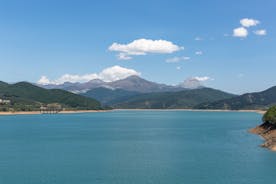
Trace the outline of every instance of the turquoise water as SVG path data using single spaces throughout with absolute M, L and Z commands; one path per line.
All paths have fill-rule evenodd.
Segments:
M 253 184 L 274 183 L 276 178 L 276 153 L 269 151 L 257 146 L 263 142 L 258 136 L 247 133 L 247 129 L 255 126 L 260 123 L 261 115 L 254 113 L 220 112 L 194 112 L 172 111 L 117 111 L 113 112 L 73 114 L 0 116 L 0 184 L 142 184 L 246 184 Z

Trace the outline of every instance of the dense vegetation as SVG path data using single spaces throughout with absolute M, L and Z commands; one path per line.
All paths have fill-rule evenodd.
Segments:
M 275 125 L 276 125 L 276 106 L 272 106 L 274 107 L 269 108 L 265 114 L 264 114 L 263 118 L 263 122 L 265 123 L 269 123 Z
M 42 88 L 36 86 L 26 82 L 21 82 L 14 84 L 8 84 L 0 81 L 0 99 L 10 100 L 10 104 L 0 104 L 0 111 L 27 111 L 38 110 L 41 106 L 49 104 L 54 103 L 60 104 L 63 108 L 73 110 L 71 109 L 77 110 L 100 109 L 102 108 L 99 102 L 91 98 L 88 98 L 62 90 L 56 89 L 49 90 Z
M 166 109 L 189 108 L 193 108 L 197 105 L 201 103 L 208 102 L 213 102 L 219 100 L 233 97 L 234 95 L 217 90 L 209 88 L 199 88 L 201 89 L 187 90 L 175 92 L 168 92 L 150 93 L 142 94 L 133 96 L 121 102 L 116 104 L 112 104 L 113 107 L 118 108 L 133 108 L 154 109 Z
M 249 93 L 239 96 L 228 99 L 221 100 L 214 102 L 209 102 L 198 105 L 196 108 L 203 109 L 228 109 L 232 110 L 247 109 L 266 109 L 276 104 L 276 86 L 261 92 L 251 93 Z
M 103 104 L 106 105 L 110 105 L 115 104 L 128 99 L 141 93 L 133 91 L 129 91 L 121 89 L 110 89 L 102 87 L 98 87 L 100 88 L 97 88 L 90 90 L 83 94 L 82 95 L 92 98 L 93 98 L 99 101 Z

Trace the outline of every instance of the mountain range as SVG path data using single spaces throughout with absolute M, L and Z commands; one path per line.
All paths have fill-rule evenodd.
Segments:
M 218 90 L 204 87 L 202 88 L 188 90 L 172 92 L 162 92 L 142 94 L 127 97 L 126 99 L 123 99 L 119 102 L 113 101 L 110 105 L 115 108 L 141 108 L 152 109 L 150 108 L 167 109 L 189 108 L 196 109 L 213 109 L 236 110 L 265 110 L 274 105 L 276 105 L 276 86 L 260 92 L 248 93 L 241 95 L 235 95 L 231 94 Z
M 121 89 L 113 89 L 101 87 L 97 88 L 95 88 L 90 90 L 85 93 L 79 94 L 88 97 L 93 98 L 101 102 L 103 105 L 108 106 L 115 106 L 113 105 L 127 100 L 133 97 L 143 94 L 152 94 L 150 93 L 142 93 L 134 91 L 129 91 Z
M 88 97 L 94 98 L 98 100 L 104 105 L 109 106 L 113 108 L 145 108 L 149 109 L 153 108 L 155 109 L 192 108 L 196 105 L 206 102 L 212 102 L 233 97 L 236 95 L 231 94 L 221 91 L 209 88 L 206 88 L 200 85 L 199 81 L 192 81 L 192 89 L 184 88 L 187 86 L 186 82 L 181 85 L 173 86 L 165 85 L 152 82 L 148 81 L 137 76 L 132 76 L 125 79 L 116 81 L 115 82 L 107 83 L 109 85 L 99 86 L 93 86 L 93 88 L 80 95 Z
M 77 82 L 77 83 L 66 82 L 62 84 L 60 84 L 38 85 L 41 87 L 49 89 L 61 89 L 69 91 L 75 93 L 84 93 L 90 90 L 101 87 L 114 90 L 117 89 L 122 89 L 128 91 L 132 91 L 141 93 L 162 92 L 175 91 L 179 91 L 183 90 L 188 89 L 190 89 L 185 87 L 189 85 L 190 84 L 184 84 L 174 86 L 170 85 L 162 84 L 157 83 L 146 80 L 138 76 L 133 75 L 123 79 L 114 81 L 112 82 L 105 82 L 99 79 L 95 79 L 87 82 L 81 83 Z M 197 88 L 200 87 L 200 83 L 195 83 L 193 80 L 193 88 Z
M 72 92 L 78 93 L 83 96 L 95 99 L 99 101 L 105 106 L 116 108 L 151 108 L 170 109 L 185 108 L 208 109 L 265 109 L 276 103 L 276 87 L 273 87 L 267 90 L 261 92 L 249 93 L 241 95 L 236 95 L 210 88 L 206 88 L 199 83 L 201 82 L 194 79 L 185 81 L 181 84 L 175 86 L 156 83 L 143 79 L 137 76 L 130 76 L 130 77 L 112 82 L 107 82 L 97 79 L 84 83 L 66 83 L 59 85 L 47 85 L 42 87 L 49 88 L 57 88 L 66 90 Z
M 142 94 L 137 95 L 129 97 L 116 103 L 110 105 L 115 108 L 134 109 L 172 109 L 182 109 L 193 108 L 197 105 L 206 102 L 212 102 L 224 99 L 226 99 L 236 96 L 222 91 L 209 88 L 200 88 L 198 89 L 186 90 L 174 92 L 161 92 Z
M 93 80 L 86 83 L 65 83 L 61 85 L 49 85 L 41 87 L 25 82 L 10 84 L 0 81 L 0 100 L 8 100 L 11 104 L 0 104 L 0 110 L 14 110 L 18 111 L 35 110 L 44 105 L 55 103 L 61 104 L 63 108 L 70 109 L 101 109 L 104 107 L 108 108 L 139 109 L 181 109 L 185 108 L 200 109 L 227 109 L 231 110 L 246 109 L 266 109 L 276 104 L 276 86 L 260 92 L 248 93 L 241 95 L 236 95 L 199 85 L 194 89 L 195 85 L 190 89 L 180 85 L 172 86 L 151 82 L 136 76 L 132 76 L 125 79 L 112 82 L 106 82 L 99 80 Z M 71 92 L 76 91 L 81 92 L 83 89 L 85 92 L 77 94 Z
M 275 86 L 260 92 L 248 93 L 238 96 L 232 97 L 234 98 L 225 99 L 213 102 L 209 102 L 201 104 L 197 106 L 195 106 L 195 108 L 202 109 L 228 109 L 232 110 L 247 109 L 267 109 L 272 106 L 276 104 L 276 86 Z

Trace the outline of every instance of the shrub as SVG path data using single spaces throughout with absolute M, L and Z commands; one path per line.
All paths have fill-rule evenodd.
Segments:
M 264 114 L 263 118 L 263 122 L 267 123 L 274 124 L 276 125 L 276 106 L 272 106 L 274 107 L 269 108 L 265 114 Z

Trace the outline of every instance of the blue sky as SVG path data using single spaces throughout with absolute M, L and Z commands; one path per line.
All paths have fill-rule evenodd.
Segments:
M 56 81 L 66 74 L 83 80 L 95 75 L 103 77 L 119 74 L 113 72 L 114 66 L 119 66 L 123 69 L 130 69 L 130 73 L 136 72 L 146 79 L 157 82 L 169 84 L 177 84 L 188 78 L 196 77 L 208 86 L 235 93 L 240 93 L 263 90 L 276 84 L 275 74 L 276 62 L 276 16 L 275 12 L 276 2 L 272 0 L 263 1 L 259 0 L 228 1 L 216 0 L 211 1 L 199 0 L 182 1 L 168 0 L 111 1 L 67 0 L 5 0 L 0 1 L 0 61 L 1 67 L 0 80 L 8 82 L 25 81 L 36 82 L 43 76 L 52 81 Z M 247 35 L 238 29 L 239 37 L 233 35 L 233 30 L 242 27 L 247 30 Z M 249 26 L 239 22 L 245 18 L 256 21 Z M 132 52 L 144 48 L 148 49 L 147 44 L 155 48 L 138 54 Z M 116 56 L 121 53 L 133 59 L 121 60 Z M 120 48 L 116 47 L 117 52 L 109 48 L 114 43 L 122 44 Z M 132 48 L 130 44 L 135 40 L 139 42 Z M 257 35 L 256 30 L 265 30 L 265 34 L 261 32 Z M 169 50 L 172 45 L 179 49 Z M 167 42 L 156 43 L 159 39 Z M 147 41 L 141 44 L 141 39 L 145 39 Z M 201 51 L 201 55 L 194 54 Z

